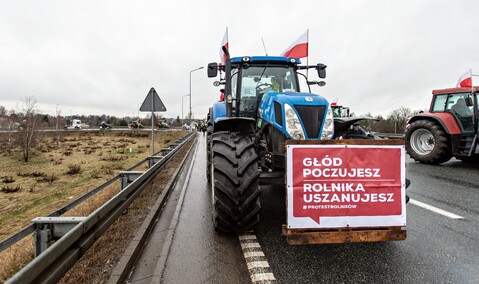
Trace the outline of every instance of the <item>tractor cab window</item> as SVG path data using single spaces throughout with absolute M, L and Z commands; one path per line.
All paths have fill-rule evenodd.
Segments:
M 436 96 L 435 96 L 433 104 L 432 112 L 444 112 L 446 107 L 447 95 L 438 95 Z
M 237 81 L 238 69 L 232 69 L 231 72 L 231 91 L 234 98 L 234 94 L 236 94 L 237 88 Z
M 265 94 L 269 92 L 294 92 L 298 91 L 296 78 L 294 70 L 291 66 L 273 66 L 264 64 L 266 65 L 246 66 L 241 71 L 241 83 L 240 96 L 241 100 L 240 107 L 240 112 L 247 116 L 254 116 L 256 111 L 257 99 L 260 94 Z
M 471 94 L 459 93 L 461 94 L 449 94 L 446 107 L 446 111 L 452 112 L 453 114 L 461 117 L 472 116 L 472 106 L 468 106 L 466 102 L 467 101 L 473 102 L 472 101 L 472 99 Z
M 472 114 L 473 110 L 473 106 L 468 104 L 467 102 L 472 102 L 472 95 L 469 93 L 460 93 L 456 94 L 449 94 L 447 100 L 446 107 L 446 111 L 454 115 L 464 131 L 474 131 L 473 122 L 473 116 Z

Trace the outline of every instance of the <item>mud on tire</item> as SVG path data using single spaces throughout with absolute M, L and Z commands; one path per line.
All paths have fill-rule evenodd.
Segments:
M 214 177 L 212 181 L 213 222 L 216 230 L 222 232 L 239 232 L 252 230 L 259 222 L 260 201 L 259 176 L 257 157 L 254 146 L 254 139 L 250 135 L 225 132 L 212 133 L 211 153 L 213 161 L 211 168 Z
M 412 158 L 417 161 L 428 164 L 439 164 L 448 161 L 452 156 L 452 152 L 448 136 L 439 124 L 428 120 L 417 120 L 410 124 L 405 134 L 405 144 L 406 150 L 411 157 Z

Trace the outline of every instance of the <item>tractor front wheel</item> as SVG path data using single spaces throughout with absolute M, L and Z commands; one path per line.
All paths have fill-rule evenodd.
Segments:
M 410 124 L 405 133 L 405 142 L 406 150 L 413 159 L 422 163 L 429 164 L 437 164 L 445 162 L 451 159 L 452 153 L 450 142 L 446 133 L 439 124 L 428 120 L 417 120 Z
M 213 133 L 211 137 L 211 151 L 212 161 L 211 165 L 212 177 L 211 183 L 212 189 L 213 215 L 214 226 L 217 231 L 234 233 L 252 230 L 259 222 L 260 200 L 259 178 L 260 174 L 258 170 L 257 158 L 253 136 L 246 134 L 225 132 Z

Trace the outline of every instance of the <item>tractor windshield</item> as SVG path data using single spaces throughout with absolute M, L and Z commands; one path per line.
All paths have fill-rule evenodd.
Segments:
M 241 97 L 246 96 L 256 96 L 257 92 L 266 92 L 270 91 L 277 92 L 297 92 L 297 84 L 294 69 L 289 66 L 250 66 L 247 68 L 242 69 L 241 82 Z
M 240 80 L 238 80 L 238 87 L 235 83 L 232 90 L 239 91 L 235 88 L 240 87 L 239 96 L 241 100 L 240 107 L 240 112 L 246 116 L 253 116 L 256 110 L 257 96 L 269 92 L 295 92 L 299 91 L 295 71 L 292 66 L 273 66 L 265 64 L 252 66 L 248 65 L 244 66 L 241 70 Z
M 448 112 L 454 115 L 456 119 L 464 132 L 474 131 L 473 112 L 473 105 L 465 103 L 468 102 L 473 102 L 473 98 L 471 93 L 451 93 L 453 94 L 436 95 L 433 105 L 433 112 Z

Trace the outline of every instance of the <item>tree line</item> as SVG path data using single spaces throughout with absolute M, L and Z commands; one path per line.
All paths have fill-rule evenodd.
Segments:
M 146 126 L 151 126 L 151 117 L 149 114 L 145 119 L 127 117 L 119 118 L 107 115 L 88 115 L 62 116 L 59 111 L 53 116 L 41 113 L 38 108 L 38 104 L 35 97 L 28 97 L 23 100 L 19 110 L 7 110 L 4 106 L 0 106 L 0 130 L 6 133 L 0 141 L 7 148 L 14 145 L 21 147 L 24 161 L 28 163 L 30 156 L 30 150 L 37 142 L 39 138 L 39 129 L 56 129 L 56 136 L 57 144 L 60 139 L 60 134 L 59 130 L 67 126 L 70 120 L 75 119 L 79 119 L 85 124 L 90 125 L 90 127 L 98 127 L 104 121 L 114 126 L 121 127 L 128 127 L 130 122 L 136 120 Z M 387 117 L 379 116 L 374 116 L 375 120 L 364 120 L 359 123 L 366 131 L 384 133 L 391 133 L 402 134 L 405 130 L 407 120 L 414 115 L 422 111 L 418 110 L 414 111 L 408 108 L 402 107 L 392 111 Z M 178 116 L 175 120 L 171 118 L 167 120 L 172 126 L 181 126 L 182 122 Z M 166 120 L 165 118 L 155 115 L 154 120 L 155 125 L 160 120 Z M 361 116 L 372 117 L 370 113 Z
M 369 113 L 365 115 L 360 115 L 362 116 L 375 118 L 377 120 L 365 120 L 360 122 L 361 126 L 367 131 L 373 132 L 386 133 L 402 134 L 405 132 L 406 124 L 409 118 L 419 113 L 424 112 L 423 110 L 412 110 L 406 107 L 401 107 L 392 111 L 385 117 L 380 115 L 376 116 L 373 116 Z M 355 116 L 354 114 L 351 116 Z

